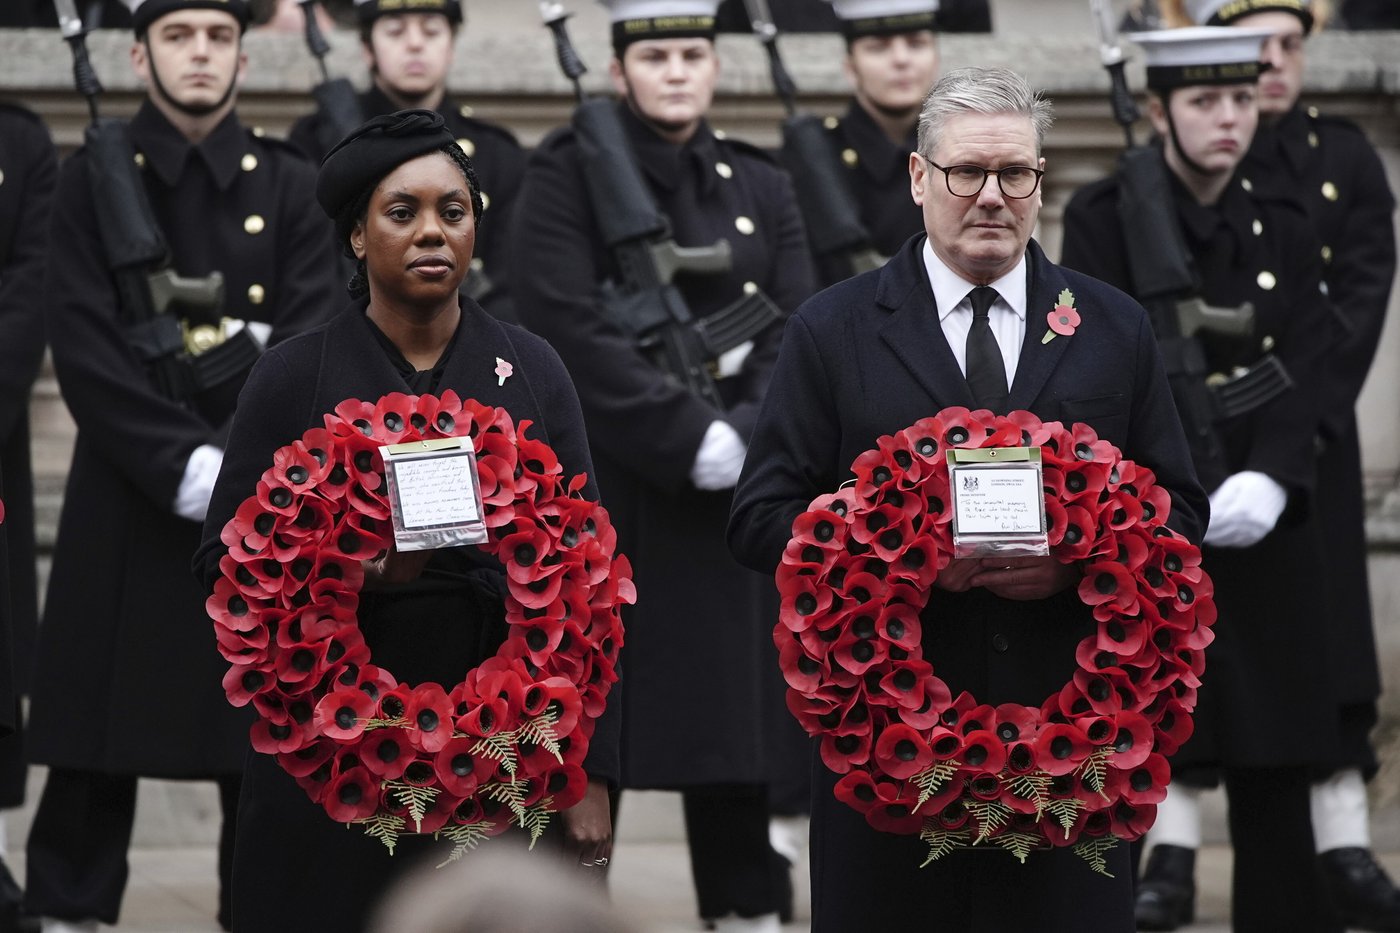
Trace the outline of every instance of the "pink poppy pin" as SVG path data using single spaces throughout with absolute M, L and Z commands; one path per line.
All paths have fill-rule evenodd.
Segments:
M 494 372 L 499 377 L 498 386 L 503 386 L 507 378 L 513 375 L 513 365 L 509 362 L 497 356 Z
M 1042 344 L 1047 344 L 1057 335 L 1072 336 L 1081 322 L 1080 316 L 1074 307 L 1075 299 L 1071 291 L 1066 288 L 1060 292 L 1056 306 L 1048 313 L 1047 318 L 1049 329 L 1042 339 Z

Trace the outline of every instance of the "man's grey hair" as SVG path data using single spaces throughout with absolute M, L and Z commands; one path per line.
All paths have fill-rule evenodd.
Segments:
M 930 90 L 924 99 L 918 123 L 917 138 L 918 152 L 926 158 L 932 157 L 945 125 L 950 118 L 966 113 L 991 114 L 1018 114 L 1030 119 L 1036 138 L 1036 153 L 1040 154 L 1045 136 L 1053 122 L 1053 108 L 1051 102 L 1033 90 L 1022 76 L 1006 68 L 965 67 L 945 74 Z

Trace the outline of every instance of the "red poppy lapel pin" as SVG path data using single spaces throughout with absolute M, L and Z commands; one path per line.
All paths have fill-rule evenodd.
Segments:
M 513 365 L 509 362 L 497 356 L 494 372 L 498 377 L 498 386 L 503 386 L 507 378 L 513 375 Z
M 1048 313 L 1047 318 L 1049 328 L 1042 339 L 1042 344 L 1048 344 L 1057 335 L 1072 336 L 1081 322 L 1080 316 L 1074 307 L 1075 297 L 1067 287 L 1060 292 L 1056 306 Z

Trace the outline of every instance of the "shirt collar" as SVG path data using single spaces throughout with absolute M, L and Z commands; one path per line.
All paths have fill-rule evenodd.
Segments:
M 625 102 L 619 102 L 623 115 L 623 123 L 640 167 L 655 184 L 664 190 L 673 191 L 680 187 L 689 171 L 695 172 L 702 190 L 707 193 L 717 177 L 714 166 L 719 157 L 714 135 L 707 122 L 702 119 L 698 128 L 686 144 L 676 145 L 663 138 L 650 126 L 637 116 Z
M 167 187 L 175 187 L 183 173 L 187 159 L 194 153 L 205 162 L 219 190 L 226 191 L 239 173 L 242 157 L 248 152 L 242 126 L 232 110 L 201 143 L 193 145 L 148 98 L 141 106 L 130 125 L 132 141 Z
M 941 323 L 964 300 L 976 284 L 968 281 L 949 268 L 933 250 L 930 241 L 925 237 L 922 253 Z M 1014 268 L 1001 277 L 988 284 L 997 291 L 1002 301 L 1006 303 L 1017 317 L 1024 321 L 1026 315 L 1028 266 L 1024 253 Z

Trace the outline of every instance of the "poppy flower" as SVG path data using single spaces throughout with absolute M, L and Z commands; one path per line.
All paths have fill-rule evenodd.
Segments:
M 289 774 L 295 778 L 307 777 L 332 758 L 336 750 L 335 743 L 325 740 L 319 740 L 293 752 L 277 754 L 277 759 L 281 767 Z
M 434 767 L 438 780 L 446 793 L 465 798 L 477 792 L 479 781 L 494 771 L 494 762 L 487 757 L 475 754 L 472 750 L 476 739 L 457 737 L 452 739 L 437 752 L 433 760 Z
M 426 683 L 413 690 L 408 696 L 403 718 L 408 722 L 407 731 L 408 740 L 416 748 L 431 753 L 439 751 L 451 739 L 453 720 L 451 706 L 446 693 L 441 686 L 435 683 Z
M 1080 316 L 1071 304 L 1061 301 L 1047 315 L 1047 321 L 1050 331 L 1041 342 L 1048 342 L 1055 335 L 1072 336 L 1081 322 Z
M 854 767 L 865 763 L 870 759 L 871 745 L 871 737 L 868 731 L 862 734 L 823 735 L 820 745 L 820 753 L 823 761 L 828 768 L 838 774 L 845 774 Z
M 1037 711 L 1023 705 L 1007 703 L 995 706 L 994 724 L 991 728 L 998 740 L 1008 747 L 1017 741 L 1033 739 L 1036 731 L 1038 718 Z
M 1110 797 L 1120 797 L 1129 803 L 1136 805 L 1159 804 L 1166 796 L 1168 783 L 1170 779 L 1170 769 L 1164 757 L 1159 754 L 1150 754 L 1141 764 L 1128 768 L 1115 768 L 1110 770 L 1108 793 Z
M 941 425 L 933 417 L 920 420 L 900 433 L 901 447 L 908 450 L 914 457 L 926 465 L 936 465 L 944 462 L 944 456 Z
M 369 818 L 379 807 L 378 784 L 367 769 L 361 767 L 352 769 L 337 776 L 330 784 L 323 799 L 324 806 L 328 814 L 337 821 L 347 823 Z
M 374 714 L 376 704 L 359 689 L 343 687 L 327 694 L 316 704 L 314 724 L 319 733 L 340 742 L 352 741 L 362 734 L 366 723 Z
M 582 800 L 587 790 L 588 778 L 584 770 L 576 765 L 561 765 L 540 776 L 543 789 L 550 799 L 552 809 L 561 811 L 573 807 Z
M 1173 698 L 1166 701 L 1161 712 L 1153 722 L 1156 752 L 1169 756 L 1174 754 L 1189 738 L 1194 730 L 1194 725 L 1189 713 L 1189 709 L 1177 699 Z
M 849 772 L 839 779 L 834 788 L 834 794 L 837 799 L 863 814 L 880 801 L 873 778 L 869 772 L 857 769 Z
M 1086 567 L 1078 587 L 1078 591 L 1081 601 L 1088 606 L 1105 606 L 1112 609 L 1115 613 L 1132 614 L 1136 612 L 1138 597 L 1137 582 L 1127 568 L 1113 560 L 1099 560 Z
M 381 780 L 397 780 L 402 776 L 410 763 L 415 760 L 417 754 L 406 729 L 392 727 L 370 730 L 360 744 L 358 753 L 364 766 Z
M 289 717 L 281 722 L 274 722 L 266 718 L 259 718 L 250 728 L 250 741 L 254 750 L 266 754 L 274 754 L 294 752 L 306 746 L 310 742 L 309 728 Z
M 215 583 L 212 595 L 206 601 L 206 612 L 219 625 L 235 631 L 248 631 L 260 624 L 256 598 L 252 602 L 237 584 L 225 577 L 221 577 Z
M 1124 798 L 1107 810 L 1111 821 L 1110 832 L 1114 837 L 1126 841 L 1132 841 L 1143 837 L 1155 822 L 1157 807 L 1153 804 L 1132 803 Z
M 779 621 L 792 632 L 802 632 L 831 607 L 833 594 L 830 588 L 819 583 L 814 577 L 798 577 L 791 581 L 789 587 L 781 593 Z
M 264 668 L 250 664 L 246 665 L 233 664 L 224 676 L 222 682 L 227 697 L 233 705 L 239 707 L 246 706 L 254 696 L 272 689 L 275 685 L 275 678 Z
M 1087 738 L 1081 730 L 1072 725 L 1050 723 L 1042 729 L 1036 741 L 1037 762 L 1042 771 L 1052 775 L 1065 775 L 1077 768 L 1090 752 L 1090 746 Z
M 1006 748 L 990 729 L 979 729 L 964 734 L 960 760 L 973 770 L 995 774 L 1001 770 L 1006 762 Z
M 888 725 L 881 733 L 875 744 L 874 751 L 875 760 L 885 774 L 897 779 L 908 778 L 928 768 L 933 763 L 933 754 L 927 743 L 917 731 L 901 723 Z

